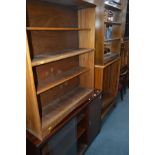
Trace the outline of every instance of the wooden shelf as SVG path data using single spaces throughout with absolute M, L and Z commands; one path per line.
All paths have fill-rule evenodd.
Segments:
M 45 81 L 44 81 L 40 84 L 38 86 L 37 90 L 37 94 L 43 93 L 44 92 L 63 83 L 76 77 L 77 76 L 81 75 L 83 73 L 87 72 L 89 69 L 82 67 L 75 67 L 77 68 L 73 68 L 73 69 L 66 72 L 60 74 L 53 78 L 52 76 L 50 79 L 50 77 Z
M 121 38 L 120 38 L 114 38 L 112 39 L 108 39 L 104 41 L 106 42 L 114 41 L 121 40 Z
M 105 3 L 105 8 L 110 9 L 114 11 L 121 11 L 121 7 L 117 6 L 113 5 L 115 4 Z
M 30 31 L 86 31 L 84 30 L 89 31 L 92 29 L 88 28 L 67 28 L 63 27 L 59 28 L 53 27 L 27 27 L 26 29 Z
M 102 108 L 106 108 L 114 99 L 115 97 L 109 93 L 105 93 L 104 95 L 103 93 L 103 101 Z
M 54 101 L 53 101 L 46 106 L 42 108 L 42 126 L 43 130 L 48 130 L 49 126 L 51 130 L 58 124 L 69 114 L 74 110 L 77 108 L 85 101 L 90 97 L 93 92 L 93 89 L 89 89 L 78 87 L 72 90 L 68 93 L 67 93 L 63 96 L 62 96 L 58 99 Z
M 108 25 L 121 25 L 121 22 L 113 22 L 105 21 L 104 23 Z
M 51 53 L 53 54 L 49 53 L 51 54 L 44 54 L 36 56 L 34 58 L 32 61 L 32 66 L 34 66 L 32 67 L 37 66 L 48 63 L 60 60 L 71 57 L 79 55 L 93 51 L 94 49 L 87 48 L 89 49 L 84 48 L 80 48 L 80 49 L 71 50 L 56 52 Z
M 110 54 L 105 54 L 104 57 L 104 65 L 105 65 L 111 61 L 119 57 L 119 53 L 115 52 L 111 52 Z
M 103 111 L 101 115 L 101 119 L 103 119 L 108 113 L 112 108 L 114 105 L 113 103 L 111 104 L 107 107 L 105 111 Z
M 100 68 L 103 69 L 112 64 L 120 59 L 120 56 L 115 59 L 103 65 L 95 65 L 96 68 Z
M 83 135 L 86 130 L 85 128 L 79 127 L 77 129 L 77 139 L 78 139 Z

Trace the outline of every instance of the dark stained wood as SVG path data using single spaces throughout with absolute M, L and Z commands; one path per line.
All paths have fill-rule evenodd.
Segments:
M 86 49 L 82 48 L 84 49 L 80 48 L 82 49 L 78 49 L 70 50 L 60 51 L 48 53 L 47 54 L 45 53 L 41 55 L 36 56 L 32 61 L 32 66 L 36 66 L 44 64 L 51 62 L 52 62 L 60 60 L 71 57 L 84 54 L 90 52 L 91 52 L 95 49 Z
M 112 104 L 108 104 L 110 105 L 105 109 L 102 110 L 101 120 L 102 119 L 103 120 L 110 111 L 114 106 L 116 103 L 115 104 L 116 101 L 115 100 L 110 103 Z
M 105 24 L 110 25 L 121 25 L 121 22 L 113 22 L 105 21 Z
M 61 74 L 63 74 L 63 73 L 68 71 L 74 68 L 79 66 L 79 60 L 78 56 L 74 56 L 76 57 L 65 58 L 67 59 L 62 59 L 61 61 L 57 61 L 49 63 L 43 65 L 37 66 L 33 68 L 34 72 L 36 72 L 36 77 L 35 82 L 36 80 L 39 86 L 43 81 L 45 81 L 50 78 L 54 78 Z
M 106 40 L 105 41 L 105 42 L 116 41 L 121 39 L 119 38 L 114 38 Z
M 90 144 L 92 142 L 99 132 L 101 127 L 101 112 L 102 106 L 101 108 L 102 100 L 102 94 L 100 93 L 99 95 L 98 93 L 96 97 L 94 97 L 94 100 L 90 102 L 90 103 L 87 110 L 88 110 L 88 117 L 87 115 L 88 122 L 86 121 L 88 123 L 87 132 L 87 144 Z
M 47 91 L 43 93 L 42 93 L 39 95 L 41 104 L 42 106 L 43 107 L 47 105 L 52 101 L 57 99 L 61 96 L 62 96 L 73 89 L 79 86 L 80 79 L 78 78 L 80 77 L 75 77 L 77 78 L 74 78 L 70 80 L 69 81 L 62 84 L 51 89 L 50 89 Z
M 79 127 L 77 129 L 77 140 L 83 135 L 86 130 L 85 128 Z
M 27 27 L 27 30 L 34 31 L 88 31 L 91 29 L 89 28 L 60 28 L 46 27 Z
M 112 94 L 108 93 L 105 93 L 103 96 L 103 100 L 102 107 L 103 109 L 108 108 L 106 107 L 110 105 L 108 104 L 112 104 L 111 103 L 114 99 L 115 98 Z
M 73 69 L 63 73 L 61 73 L 55 77 L 53 78 L 51 77 L 42 82 L 39 86 L 38 84 L 37 94 L 39 94 L 45 91 L 47 91 L 47 90 L 57 86 L 58 85 L 59 85 L 69 80 L 71 80 L 71 79 L 76 77 L 77 76 L 78 76 L 83 73 L 87 72 L 89 69 L 82 67 L 75 67 L 77 68 L 73 68 Z
M 42 121 L 43 135 L 45 136 L 50 133 L 53 128 L 59 123 L 70 113 L 82 104 L 88 97 L 92 92 L 92 90 L 90 89 L 79 88 L 75 88 L 75 89 L 63 96 L 47 105 L 47 106 L 43 108 L 43 116 Z
M 34 76 L 33 81 L 35 85 L 34 92 L 37 97 L 38 108 L 40 120 L 43 120 L 38 124 L 42 127 L 41 136 L 42 141 L 47 140 L 49 136 L 54 134 L 59 129 L 72 117 L 76 115 L 78 111 L 85 106 L 84 102 L 88 100 L 93 93 L 94 85 L 94 50 L 95 28 L 95 11 L 94 4 L 79 0 L 49 1 L 51 2 L 36 0 L 27 0 L 27 30 L 29 46 L 30 64 L 29 62 L 30 67 L 33 71 Z M 38 87 L 40 92 L 37 94 Z M 85 9 L 77 9 L 85 7 Z
M 38 1 L 30 0 L 32 1 L 27 1 L 27 14 L 29 21 L 29 26 L 32 27 L 55 27 L 59 28 L 64 27 L 70 27 L 74 28 L 77 27 L 78 22 L 77 19 L 77 11 L 74 9 L 69 8 L 71 7 L 66 7 L 61 5 L 45 2 L 37 0 Z
M 49 56 L 53 53 L 54 54 L 58 54 L 60 51 L 60 54 L 62 54 L 61 52 L 72 49 L 78 49 L 78 32 L 74 31 L 39 31 L 31 31 L 30 34 L 31 38 L 30 36 L 32 46 L 31 51 L 32 55 L 31 53 L 32 57 L 33 55 L 32 59 L 36 57 L 34 56 L 42 57 L 37 55 L 43 55 L 43 58 L 45 53 L 45 57 Z M 46 55 L 47 53 L 47 56 Z

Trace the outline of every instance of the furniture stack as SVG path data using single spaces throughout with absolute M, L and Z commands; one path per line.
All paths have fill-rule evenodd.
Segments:
M 94 61 L 95 39 L 95 5 L 86 1 L 68 0 L 27 0 L 27 36 L 26 69 L 26 77 L 27 83 L 26 92 L 27 102 L 26 111 L 27 115 L 26 119 L 27 127 L 27 147 L 29 154 L 44 155 L 50 154 L 54 155 L 73 154 L 82 154 L 98 133 L 100 129 L 101 119 L 100 120 L 101 110 L 101 91 L 94 91 Z

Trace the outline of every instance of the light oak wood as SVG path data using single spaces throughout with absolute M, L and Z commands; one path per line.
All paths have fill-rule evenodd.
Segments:
M 26 29 L 30 31 L 88 31 L 91 29 L 89 28 L 60 28 L 46 27 L 27 27 Z
M 32 65 L 33 67 L 36 66 L 52 62 L 60 60 L 71 57 L 79 55 L 90 52 L 91 52 L 95 49 L 86 48 L 88 49 L 84 48 L 86 49 L 79 48 L 81 49 L 70 50 L 66 51 L 53 52 L 52 54 L 45 54 L 36 56 L 32 61 Z
M 103 69 L 108 66 L 121 59 L 120 58 L 119 56 L 117 59 L 115 59 L 104 65 L 95 65 L 96 68 L 102 68 Z
M 39 109 L 37 100 L 36 95 L 34 81 L 31 63 L 30 58 L 29 51 L 28 42 L 26 42 L 26 124 L 27 130 L 41 140 L 42 140 L 41 126 L 41 122 L 39 114 Z
M 87 27 L 91 27 L 91 31 L 80 31 L 79 34 L 79 48 L 95 48 L 95 8 L 86 8 L 88 9 L 83 9 L 78 11 L 78 19 L 79 27 L 83 28 Z M 86 74 L 80 77 L 80 85 L 87 88 L 94 88 L 94 52 L 90 52 L 92 53 L 87 53 L 79 57 L 80 61 L 79 59 L 80 66 L 85 66 L 91 70 Z
M 72 70 L 66 72 L 59 75 L 54 78 L 52 77 L 51 79 L 50 76 L 47 80 L 46 78 L 46 81 L 42 81 L 42 83 L 38 85 L 37 92 L 37 94 L 43 93 L 44 92 L 63 83 L 67 81 L 72 79 L 73 78 L 82 74 L 89 71 L 89 69 L 82 67 L 75 67 L 77 68 L 73 68 Z
M 103 84 L 103 68 L 97 67 L 95 67 L 95 88 L 101 90 L 102 90 Z

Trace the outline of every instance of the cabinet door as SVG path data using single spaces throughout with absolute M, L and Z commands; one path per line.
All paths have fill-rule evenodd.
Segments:
M 89 145 L 92 142 L 99 132 L 101 127 L 101 97 L 102 99 L 101 95 L 101 94 L 97 96 L 97 98 L 96 96 L 92 102 L 90 102 L 88 109 L 88 134 L 87 139 Z
M 43 147 L 42 151 L 42 155 L 76 155 L 77 151 L 76 136 L 76 119 L 74 118 L 52 137 L 47 144 Z

